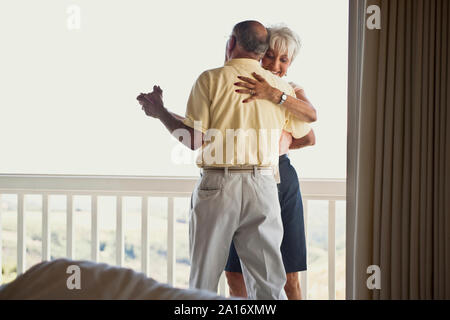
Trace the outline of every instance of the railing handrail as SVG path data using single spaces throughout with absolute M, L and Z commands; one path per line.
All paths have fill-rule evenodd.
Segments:
M 109 194 L 107 193 L 146 194 L 155 194 L 177 196 L 188 196 L 192 191 L 199 177 L 144 176 L 117 176 L 95 175 L 61 175 L 39 174 L 0 174 L 0 191 L 42 193 L 56 192 L 56 193 L 68 191 L 83 194 L 102 193 Z M 340 200 L 346 197 L 346 179 L 315 179 L 305 178 L 300 180 L 302 192 L 303 196 L 309 199 L 319 199 L 324 197 L 328 199 Z
M 187 177 L 165 177 L 131 176 L 111 176 L 89 175 L 44 175 L 12 174 L 2 175 L 0 177 L 0 190 L 52 192 L 66 191 L 88 193 L 96 192 L 99 193 L 119 192 L 154 193 L 169 193 L 173 194 L 182 193 L 190 193 L 195 185 L 195 178 Z

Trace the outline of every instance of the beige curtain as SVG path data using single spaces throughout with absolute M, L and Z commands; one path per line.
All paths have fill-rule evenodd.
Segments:
M 450 0 L 350 0 L 349 109 L 347 229 L 347 299 L 450 299 L 450 56 Z M 381 290 L 369 290 L 366 283 L 369 275 L 366 268 L 371 265 L 378 265 L 381 270 Z M 369 5 L 378 5 L 381 9 L 381 29 L 369 30 L 366 26 L 366 20 L 371 15 L 366 12 Z

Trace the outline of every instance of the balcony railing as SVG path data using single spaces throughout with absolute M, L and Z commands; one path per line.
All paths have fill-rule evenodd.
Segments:
M 168 177 L 101 176 L 36 175 L 0 175 L 0 201 L 2 194 L 17 194 L 17 275 L 27 270 L 26 257 L 25 230 L 24 195 L 42 195 L 42 260 L 50 260 L 49 196 L 56 195 L 65 195 L 67 203 L 66 222 L 66 257 L 70 259 L 74 258 L 74 226 L 73 203 L 74 196 L 86 195 L 91 197 L 91 260 L 98 261 L 99 257 L 99 222 L 97 201 L 99 196 L 114 196 L 116 200 L 116 264 L 121 267 L 124 262 L 124 215 L 122 201 L 124 197 L 140 197 L 142 202 L 141 211 L 141 242 L 142 248 L 148 248 L 149 239 L 149 197 L 166 197 L 168 202 L 167 223 L 167 283 L 173 285 L 175 278 L 175 269 L 174 198 L 189 198 L 198 178 Z M 300 181 L 304 206 L 306 233 L 308 233 L 308 200 L 328 200 L 328 299 L 335 299 L 335 229 L 336 201 L 345 200 L 345 180 L 339 179 L 304 179 Z M 141 263 L 141 271 L 149 275 L 149 250 L 142 250 Z M 307 297 L 307 286 L 308 276 L 307 272 L 301 272 L 301 280 L 304 296 Z M 226 278 L 222 275 L 219 285 L 219 294 L 227 295 Z M 1 206 L 0 207 L 0 249 L 2 246 Z M 2 265 L 2 250 L 0 250 L 0 265 Z M 2 276 L 0 272 L 0 284 Z

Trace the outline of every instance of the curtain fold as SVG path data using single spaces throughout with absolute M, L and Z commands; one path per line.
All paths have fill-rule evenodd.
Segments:
M 347 228 L 347 298 L 354 299 L 450 299 L 450 112 L 449 85 L 450 0 L 350 0 L 349 95 L 349 128 Z M 381 8 L 381 30 L 369 30 L 361 18 L 371 4 Z M 365 282 L 369 276 L 366 271 L 369 265 L 378 265 L 381 270 L 381 290 L 369 290 Z

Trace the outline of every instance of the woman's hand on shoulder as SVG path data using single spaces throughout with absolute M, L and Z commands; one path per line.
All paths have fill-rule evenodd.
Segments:
M 238 76 L 240 81 L 233 84 L 236 86 L 242 88 L 234 91 L 241 94 L 248 94 L 251 96 L 242 101 L 246 103 L 253 101 L 257 99 L 268 100 L 275 103 L 278 103 L 277 98 L 278 95 L 281 96 L 281 92 L 277 89 L 273 87 L 261 76 L 254 72 L 253 75 L 254 79 L 242 76 Z

